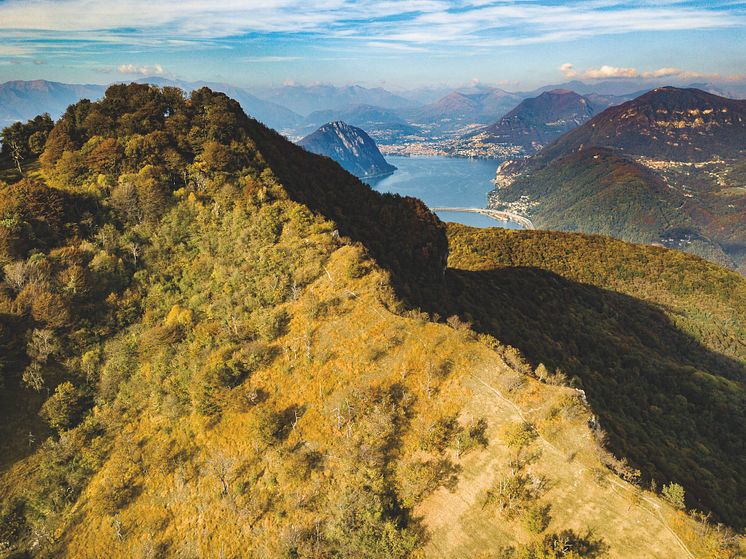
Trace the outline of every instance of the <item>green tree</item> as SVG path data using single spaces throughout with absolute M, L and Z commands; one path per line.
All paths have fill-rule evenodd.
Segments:
M 526 509 L 523 515 L 522 522 L 525 528 L 531 533 L 538 534 L 542 533 L 548 526 L 551 521 L 551 514 L 550 516 L 551 504 L 546 504 L 534 503 Z
M 79 390 L 70 381 L 66 381 L 58 385 L 54 393 L 44 404 L 41 409 L 40 414 L 49 424 L 50 426 L 58 431 L 62 431 L 71 427 L 78 421 L 83 410 L 83 398 Z
M 502 437 L 504 444 L 520 453 L 522 449 L 529 446 L 538 438 L 538 434 L 534 426 L 530 422 L 523 422 L 510 424 L 502 431 Z

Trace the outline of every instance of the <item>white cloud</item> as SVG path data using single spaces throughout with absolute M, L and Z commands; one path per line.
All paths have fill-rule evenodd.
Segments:
M 248 0 L 119 0 L 115 2 L 96 0 L 5 0 L 0 3 L 0 37 L 28 37 L 31 31 L 67 40 L 82 39 L 115 43 L 142 44 L 165 44 L 177 49 L 181 40 L 206 41 L 252 33 L 312 33 L 322 37 L 361 40 L 375 46 L 401 50 L 427 45 L 465 45 L 491 47 L 562 41 L 592 36 L 644 31 L 672 31 L 746 26 L 746 16 L 741 8 L 718 9 L 727 5 L 727 0 L 711 1 L 700 7 L 665 2 L 600 0 L 592 1 L 576 0 L 563 4 L 542 0 L 519 2 L 500 0 Z
M 564 75 L 565 78 L 572 79 L 576 78 L 579 74 L 574 68 L 573 64 L 569 63 L 563 63 L 559 68 L 560 72 Z
M 639 77 L 639 73 L 635 68 L 623 67 L 617 67 L 604 65 L 599 68 L 592 68 L 585 71 L 583 75 L 587 78 L 592 79 L 602 79 L 625 78 L 632 78 Z
M 6 45 L 0 45 L 0 57 L 4 57 L 23 56 L 30 54 L 30 50 L 26 47 L 22 46 Z
M 287 62 L 300 60 L 303 58 L 296 56 L 252 56 L 243 59 L 247 62 L 265 62 L 272 63 L 283 62 Z
M 607 65 L 603 65 L 597 68 L 591 68 L 581 71 L 577 70 L 573 64 L 565 63 L 558 68 L 565 78 L 572 79 L 587 79 L 591 80 L 608 79 L 631 79 L 672 78 L 685 79 L 702 78 L 715 79 L 721 77 L 717 74 L 711 74 L 692 71 L 688 71 L 673 67 L 665 67 L 650 71 L 641 71 L 636 68 L 628 67 L 618 67 Z
M 140 66 L 132 64 L 124 64 L 117 67 L 118 72 L 124 74 L 136 74 L 148 76 L 153 75 L 162 75 L 166 73 L 163 68 L 159 63 L 152 66 Z

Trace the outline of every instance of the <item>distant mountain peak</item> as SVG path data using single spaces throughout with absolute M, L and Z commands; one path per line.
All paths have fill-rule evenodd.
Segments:
M 544 92 L 544 94 L 563 95 L 568 95 L 568 94 L 580 96 L 575 92 L 569 89 L 559 88 L 555 89 L 554 89 Z
M 529 153 L 535 151 L 588 120 L 596 113 L 597 109 L 587 98 L 567 89 L 555 89 L 543 93 L 533 98 L 525 99 L 498 121 L 470 136 L 483 143 L 503 144 L 518 147 Z
M 338 163 L 347 171 L 359 177 L 370 177 L 392 173 L 397 168 L 387 163 L 374 141 L 364 130 L 350 125 L 341 120 L 335 120 L 322 126 L 316 131 L 302 139 L 298 144 L 311 152 L 329 157 Z
M 727 157 L 743 156 L 746 145 L 746 101 L 730 99 L 695 88 L 682 88 L 667 86 L 653 89 L 630 101 L 609 108 L 597 115 L 582 126 L 568 133 L 542 152 L 543 157 L 552 158 L 578 149 L 583 146 L 609 147 L 619 149 L 631 155 L 682 161 L 704 161 L 716 156 Z

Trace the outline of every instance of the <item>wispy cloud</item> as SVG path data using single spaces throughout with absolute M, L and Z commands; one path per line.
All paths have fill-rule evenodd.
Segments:
M 30 54 L 31 50 L 27 47 L 23 46 L 5 45 L 0 45 L 0 57 L 8 57 L 25 56 Z
M 180 41 L 207 41 L 250 34 L 311 34 L 333 40 L 362 40 L 367 47 L 403 51 L 438 45 L 469 45 L 477 48 L 563 41 L 590 36 L 645 31 L 672 31 L 722 28 L 746 25 L 743 6 L 734 6 L 726 0 L 715 0 L 697 5 L 685 1 L 653 2 L 638 0 L 623 2 L 612 0 L 572 1 L 562 4 L 547 0 L 529 2 L 476 0 L 222 0 L 218 2 L 211 0 L 121 0 L 115 3 L 96 0 L 6 0 L 0 3 L 0 37 L 18 37 L 17 33 L 35 32 L 62 39 L 179 46 Z
M 559 69 L 563 76 L 569 79 L 587 79 L 591 80 L 606 79 L 649 79 L 662 78 L 685 79 L 694 79 L 698 78 L 717 79 L 722 78 L 719 74 L 696 72 L 673 67 L 665 67 L 648 71 L 642 71 L 632 67 L 618 67 L 609 65 L 605 65 L 595 68 L 590 68 L 583 70 L 576 69 L 573 64 L 565 63 L 560 66 Z
M 300 60 L 302 60 L 302 57 L 296 56 L 284 56 L 269 55 L 265 56 L 252 56 L 242 59 L 247 62 L 262 63 L 269 63 L 290 62 Z

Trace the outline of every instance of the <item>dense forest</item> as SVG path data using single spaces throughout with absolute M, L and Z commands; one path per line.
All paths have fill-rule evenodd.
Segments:
M 517 165 L 528 167 L 516 175 L 510 188 L 493 191 L 492 197 L 494 208 L 504 208 L 525 196 L 541 202 L 530 211 L 532 221 L 539 228 L 602 234 L 637 243 L 657 244 L 695 254 L 727 267 L 734 267 L 733 255 L 740 254 L 737 243 L 718 243 L 707 235 L 707 228 L 682 209 L 688 202 L 678 190 L 673 190 L 666 180 L 637 162 L 611 149 L 589 147 L 540 164 L 534 169 L 527 168 L 535 163 L 521 162 Z M 726 210 L 731 222 L 728 228 L 738 230 L 736 211 Z M 733 254 L 726 254 L 724 246 Z M 737 238 L 740 232 L 732 236 Z
M 484 557 L 597 557 L 631 539 L 629 517 L 640 526 L 647 514 L 638 477 L 616 482 L 628 499 L 612 493 L 603 467 L 620 463 L 589 435 L 587 407 L 568 380 L 551 387 L 506 340 L 559 378 L 556 367 L 580 378 L 613 448 L 659 478 L 663 495 L 648 491 L 662 528 L 641 527 L 635 537 L 651 548 L 660 539 L 683 545 L 670 526 L 709 557 L 736 557 L 739 544 L 727 528 L 681 513 L 686 507 L 708 508 L 735 527 L 743 520 L 732 500 L 742 496 L 742 401 L 743 318 L 723 298 L 743 297 L 742 280 L 715 267 L 692 269 L 690 300 L 702 298 L 702 282 L 716 290 L 699 311 L 712 316 L 684 315 L 677 331 L 633 295 L 593 295 L 594 317 L 581 305 L 550 327 L 510 314 L 504 295 L 514 288 L 512 303 L 533 310 L 539 301 L 519 266 L 502 278 L 499 258 L 473 240 L 491 271 L 483 278 L 467 270 L 466 229 L 449 232 L 454 270 L 446 270 L 447 228 L 417 199 L 377 194 L 329 160 L 310 154 L 245 115 L 236 101 L 202 88 L 186 96 L 178 89 L 132 84 L 111 86 L 102 101 L 73 104 L 55 124 L 46 116 L 4 130 L 0 197 L 0 554 L 16 557 L 417 557 L 431 549 L 432 499 L 463 499 L 456 491 L 475 456 L 497 453 L 472 503 L 480 520 L 519 536 L 490 543 Z M 641 417 L 626 417 L 604 399 L 620 389 L 581 342 L 597 347 L 621 370 L 631 370 L 661 396 Z M 535 424 L 496 414 L 504 399 L 474 409 L 470 382 L 476 370 L 505 375 L 509 397 L 545 414 Z M 551 512 L 553 489 L 572 486 L 581 460 L 596 502 L 607 505 L 603 534 L 594 534 L 591 517 Z M 631 362 L 619 362 L 619 345 L 659 331 L 702 341 L 676 359 L 657 337 L 637 347 Z M 561 430 L 582 447 L 551 468 L 538 451 Z M 595 317 L 605 337 L 567 340 L 567 328 Z M 652 444 L 688 444 L 695 440 L 698 455 L 662 454 Z M 599 279 L 612 291 L 629 278 L 619 270 Z M 610 324 L 604 307 L 630 318 L 628 323 Z M 670 398 L 678 374 L 686 374 L 687 387 Z M 713 435 L 713 423 L 730 412 L 730 422 Z M 495 314 L 479 322 L 474 302 Z M 552 481 L 535 473 L 541 464 L 556 473 Z M 648 419 L 667 414 L 677 419 L 672 425 Z M 642 329 L 623 339 L 617 326 Z M 461 320 L 470 313 L 481 336 Z M 525 238 L 526 250 L 542 236 Z

